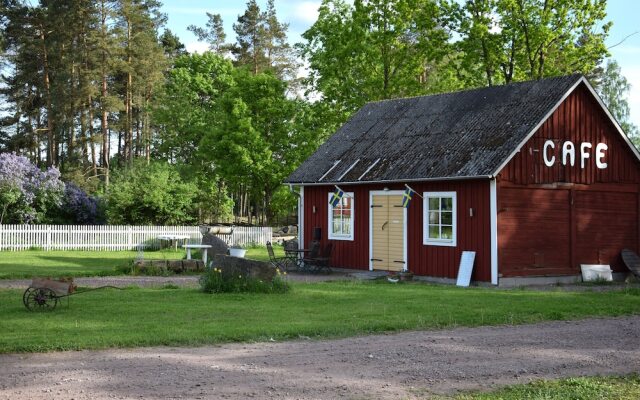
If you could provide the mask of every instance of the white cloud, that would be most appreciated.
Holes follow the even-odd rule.
[[[208,43],[203,42],[199,42],[195,41],[197,42],[190,42],[185,45],[186,49],[189,53],[203,53],[209,49],[209,47]]]
[[[319,1],[302,1],[295,4],[290,11],[287,19],[293,23],[303,25],[311,25],[317,20],[318,16],[318,9],[322,3]]]
[[[184,7],[164,7],[163,11],[169,14],[175,14],[198,15],[204,15],[208,12],[210,12],[213,10],[206,8]]]

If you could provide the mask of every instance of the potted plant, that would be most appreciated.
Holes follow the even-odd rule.
[[[236,243],[230,247],[229,252],[230,256],[235,257],[244,258],[247,250],[244,247],[244,246],[238,243]]]

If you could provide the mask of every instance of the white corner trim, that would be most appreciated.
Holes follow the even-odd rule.
[[[304,249],[304,190],[304,186],[300,186],[300,195],[298,201],[298,231],[299,245],[299,249]]]
[[[373,272],[373,264],[371,260],[373,257],[373,209],[371,206],[373,203],[373,196],[390,195],[404,195],[404,190],[376,190],[369,192],[369,270]],[[404,224],[403,235],[403,255],[404,267],[403,271],[409,271],[408,256],[408,244],[407,240],[408,232],[408,217],[407,208],[404,208],[403,213]]]
[[[494,285],[498,285],[498,255],[497,212],[497,183],[495,178],[490,180],[490,247],[491,283]]]

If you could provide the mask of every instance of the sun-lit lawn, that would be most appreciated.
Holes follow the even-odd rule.
[[[539,381],[524,385],[516,385],[507,387],[494,392],[469,394],[460,395],[454,398],[461,400],[493,400],[497,399],[506,400],[565,400],[569,399],[576,400],[635,400],[640,399],[640,375],[634,374],[623,377],[591,377],[571,378],[553,381]]]
[[[28,312],[22,304],[22,290],[0,290],[0,352],[11,352],[162,345],[191,345],[238,341],[280,340],[303,337],[320,338],[359,335],[377,332],[417,329],[435,329],[447,327],[530,323],[547,320],[573,319],[594,316],[614,316],[640,313],[640,289],[606,292],[546,292],[519,290],[508,291],[485,288],[462,288],[422,284],[397,284],[349,281],[310,284],[292,283],[292,290],[285,294],[205,294],[195,289],[129,289],[96,291],[72,296],[69,307],[64,300],[53,313]]]
[[[101,276],[118,275],[124,273],[118,268],[125,267],[138,257],[137,251],[57,251],[27,250],[25,251],[0,251],[0,279],[19,278],[29,278],[35,276],[49,276],[53,277],[70,276],[76,277],[87,276]],[[144,251],[142,256],[146,259],[181,259],[185,257],[184,250],[163,249],[158,251]],[[265,247],[248,248],[247,257],[255,259],[268,260],[268,255]],[[282,247],[274,246],[276,252],[282,252]],[[195,253],[194,258],[200,258],[199,253]]]

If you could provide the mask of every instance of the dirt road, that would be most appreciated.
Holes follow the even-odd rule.
[[[115,398],[140,399],[190,398],[325,399],[369,399],[428,398],[430,394],[452,394],[459,390],[484,389],[543,378],[640,372],[640,315],[623,318],[594,319],[570,322],[555,322],[530,325],[456,329],[440,331],[421,331],[335,340],[315,341],[302,338],[296,342],[235,344],[195,348],[156,347],[139,349],[6,355],[0,355],[0,399],[106,399]]]

